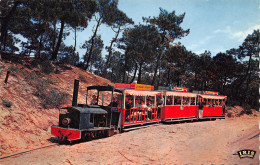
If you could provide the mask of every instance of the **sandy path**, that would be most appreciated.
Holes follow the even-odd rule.
[[[240,118],[199,122],[164,125],[160,125],[115,135],[111,137],[73,145],[62,145],[35,151],[14,157],[0,160],[0,165],[21,164],[106,164],[206,164],[259,164],[259,152],[258,148],[259,144],[259,137],[254,135],[260,134],[258,125],[259,117],[242,117]],[[252,149],[258,151],[254,159],[239,159],[238,155],[232,155],[241,149]]]

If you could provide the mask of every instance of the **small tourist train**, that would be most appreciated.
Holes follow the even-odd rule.
[[[52,126],[51,131],[52,134],[57,137],[59,142],[79,140],[90,140],[94,138],[98,138],[111,136],[116,133],[160,123],[165,123],[189,120],[191,121],[209,119],[224,119],[226,114],[225,102],[227,98],[226,96],[221,96],[218,92],[208,91],[195,91],[189,92],[189,88],[171,87],[160,87],[156,91],[152,85],[136,84],[135,83],[129,84],[117,83],[113,86],[91,86],[87,87],[86,102],[85,104],[78,104],[77,97],[78,97],[79,81],[75,79],[73,95],[72,106],[61,108],[59,114],[59,126]],[[91,97],[92,101],[88,103],[89,97]]]

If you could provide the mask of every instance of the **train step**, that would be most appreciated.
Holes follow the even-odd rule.
[[[147,125],[136,127],[134,127],[123,129],[124,132],[128,132],[133,130],[142,129],[140,128],[145,128],[153,126],[157,126],[161,124],[153,124],[151,125]]]

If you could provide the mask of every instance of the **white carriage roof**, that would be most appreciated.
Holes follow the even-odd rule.
[[[161,91],[155,91],[141,90],[129,89],[125,89],[124,92],[126,95],[130,95],[141,96],[155,96],[161,94]]]
[[[199,94],[199,96],[203,97],[201,98],[210,99],[225,99],[227,96],[211,95]]]
[[[188,97],[195,97],[198,95],[196,93],[184,92],[169,91],[167,91],[165,92],[166,96],[173,96]]]

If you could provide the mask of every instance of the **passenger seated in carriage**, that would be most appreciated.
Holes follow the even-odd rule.
[[[152,109],[153,105],[151,101],[152,100],[147,100],[148,114],[148,120],[152,119],[151,118]]]
[[[185,100],[184,101],[184,105],[189,105],[189,100],[187,99]]]
[[[175,105],[181,105],[181,100],[179,99],[175,99],[174,104]]]
[[[166,101],[166,105],[172,105],[172,100],[169,96]]]
[[[212,107],[216,106],[215,100],[213,100],[212,105]]]
[[[129,98],[128,97],[125,111],[125,120],[129,120],[130,110],[133,106],[132,101],[132,100],[133,99]]]
[[[212,100],[208,101],[208,106],[211,107],[212,107],[212,102],[210,101]]]
[[[139,116],[139,119],[141,119],[143,113],[144,115],[146,113],[145,108],[147,108],[147,105],[143,103],[145,102],[141,99],[140,102]]]
[[[135,101],[135,107],[138,108],[140,107],[140,101],[141,100],[137,99]]]
[[[143,100],[140,100],[140,108],[147,108],[147,105],[145,105]]]
[[[192,100],[190,105],[195,105],[195,100]]]

